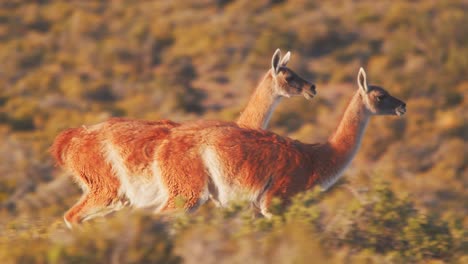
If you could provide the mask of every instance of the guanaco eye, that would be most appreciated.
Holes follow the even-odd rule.
[[[293,81],[294,77],[291,75],[287,75],[289,76],[286,76],[285,80],[288,82],[289,82]]]
[[[386,97],[386,95],[384,94],[380,95],[378,95],[377,98],[378,101],[381,101],[385,99]]]

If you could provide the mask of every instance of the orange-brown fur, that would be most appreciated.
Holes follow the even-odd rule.
[[[68,129],[59,134],[51,147],[50,151],[58,164],[70,171],[85,193],[78,203],[71,208],[64,216],[67,223],[74,223],[82,221],[81,212],[96,210],[105,214],[106,207],[125,200],[119,193],[120,183],[111,166],[106,160],[102,148],[102,142],[107,139],[118,142],[123,149],[133,149],[134,151],[128,152],[122,151],[131,169],[143,169],[152,159],[158,139],[167,136],[169,129],[179,125],[169,120],[151,121],[135,120],[120,118],[112,118],[105,122],[88,128],[84,127]]]
[[[130,171],[133,171],[132,175],[137,173],[141,170],[145,169],[153,160],[155,151],[161,140],[165,138],[173,127],[179,126],[179,124],[168,120],[151,121],[123,119],[112,119],[107,122],[107,128],[100,132],[105,134],[107,140],[110,140],[114,146],[120,150],[121,155]]]
[[[272,78],[271,74],[267,73],[263,80],[259,85],[265,85],[266,89],[256,89],[252,95],[250,100],[246,108],[238,119],[237,123],[241,126],[253,128],[259,128],[264,127],[266,116],[262,113],[266,113],[274,102],[275,99],[273,95],[273,92],[269,86],[264,84],[272,82]]]
[[[56,140],[52,146],[52,151],[57,160],[63,157],[60,163],[70,171],[74,175],[78,175],[74,179],[81,185],[85,192],[84,197],[70,210],[66,214],[65,219],[69,222],[74,222],[80,220],[79,212],[85,210],[89,211],[95,208],[99,211],[99,205],[106,206],[116,201],[117,194],[120,184],[111,172],[110,165],[105,162],[101,157],[101,152],[99,144],[98,131],[89,131],[85,128],[77,128],[73,130],[68,130],[57,137],[62,138],[68,134],[74,134],[68,141]],[[79,155],[83,151],[87,151],[88,155]],[[101,175],[104,177],[94,177],[94,175]],[[93,188],[98,186],[100,188]],[[80,140],[75,139],[80,138]]]
[[[138,177],[144,177],[151,181],[152,173],[151,165],[154,160],[156,151],[160,144],[178,124],[169,120],[153,121],[148,121],[119,118],[113,118],[105,122],[86,128],[79,128],[69,129],[59,134],[51,147],[51,153],[59,165],[71,171],[76,181],[81,185],[85,192],[81,200],[65,214],[66,223],[70,225],[91,217],[90,212],[103,214],[119,208],[125,201],[125,194],[121,192],[121,183],[116,173],[116,166],[106,158],[106,144],[111,144],[123,161],[126,171],[125,177],[131,178]],[[274,103],[280,96],[303,95],[309,99],[315,95],[315,87],[284,66],[290,56],[280,62],[278,50],[272,58],[277,59],[276,73],[273,68],[265,76],[258,86],[238,122],[241,126],[256,128],[266,127],[268,116],[274,108]],[[187,199],[184,204],[193,209],[199,204],[199,198],[208,179],[204,177],[198,178],[169,177],[165,175],[169,192],[169,200],[164,209],[171,209],[175,207],[176,190],[185,189],[184,193],[190,193],[186,197],[196,197],[196,199]],[[188,165],[181,169],[185,175],[192,170],[198,171],[203,169],[203,165],[199,162],[190,163],[189,160],[197,158],[197,153],[187,152],[180,158]],[[192,148],[191,144],[186,146],[182,140],[179,148]],[[288,75],[294,84],[283,81]],[[275,81],[281,82],[281,90],[275,86]],[[179,161],[174,160],[172,166],[176,166]],[[168,152],[178,152],[177,147]],[[202,126],[209,126],[210,122],[205,122]],[[193,190],[202,190],[194,194]],[[162,151],[160,156],[166,155]]]
[[[63,154],[67,151],[66,149],[68,146],[68,142],[73,138],[77,136],[82,130],[82,128],[71,128],[64,131],[63,131],[55,138],[54,143],[50,148],[49,151],[56,161],[58,165],[63,166],[64,164],[64,158]]]

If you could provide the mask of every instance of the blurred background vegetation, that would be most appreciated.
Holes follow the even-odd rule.
[[[0,262],[5,263],[238,263],[308,263],[312,261],[334,263],[468,262],[468,143],[468,3],[464,1],[309,1],[305,0],[95,1],[0,1]],[[65,128],[98,123],[112,116],[151,119],[165,118],[180,121],[199,119],[235,120],[259,80],[268,69],[273,50],[293,51],[290,67],[317,85],[318,96],[309,102],[301,98],[284,100],[273,116],[270,130],[306,142],[323,141],[332,132],[352,93],[356,90],[355,77],[360,66],[366,67],[370,83],[381,85],[408,104],[408,112],[403,118],[377,117],[372,120],[364,138],[362,148],[339,184],[327,193],[309,192],[299,196],[290,208],[277,210],[274,219],[252,219],[244,205],[217,211],[209,204],[193,215],[153,216],[142,212],[126,211],[87,223],[79,230],[71,232],[64,228],[61,215],[80,197],[80,191],[60,169],[55,168],[47,149],[58,132]]]

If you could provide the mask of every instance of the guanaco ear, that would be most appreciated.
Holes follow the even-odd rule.
[[[280,67],[285,67],[289,61],[290,59],[291,53],[292,52],[288,51],[283,58],[282,57],[280,64],[279,62]]]
[[[274,74],[276,75],[278,72],[280,64],[279,64],[281,56],[281,52],[279,48],[278,48],[273,55],[272,60],[272,69]]]
[[[357,80],[359,88],[363,90],[363,91],[367,93],[368,91],[368,87],[366,78],[366,74],[363,68],[361,67],[358,74]]]

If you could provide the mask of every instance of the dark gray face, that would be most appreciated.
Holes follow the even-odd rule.
[[[297,96],[302,95],[309,100],[313,98],[316,94],[316,90],[315,85],[304,79],[290,69],[286,67],[280,67],[279,72],[277,75],[277,80],[278,88],[283,95],[288,97],[291,96]]]
[[[273,76],[276,80],[276,86],[275,88],[278,95],[287,97],[303,95],[308,100],[312,99],[316,94],[315,85],[309,82],[301,77],[293,71],[285,66],[289,62],[290,56],[290,52],[287,52],[285,56],[281,59],[281,53],[279,49],[277,49],[272,58],[272,72]]]
[[[368,85],[367,83],[365,71],[361,68],[358,75],[358,84],[360,93],[363,99],[365,105],[367,109],[371,114],[376,115],[396,115],[400,116],[406,113],[406,103],[390,95],[386,90],[381,87],[373,85]]]
[[[406,103],[392,96],[385,90],[379,86],[369,85],[368,87],[369,91],[367,92],[368,102],[368,107],[372,109],[374,114],[379,115],[396,115],[400,116],[406,113]]]

